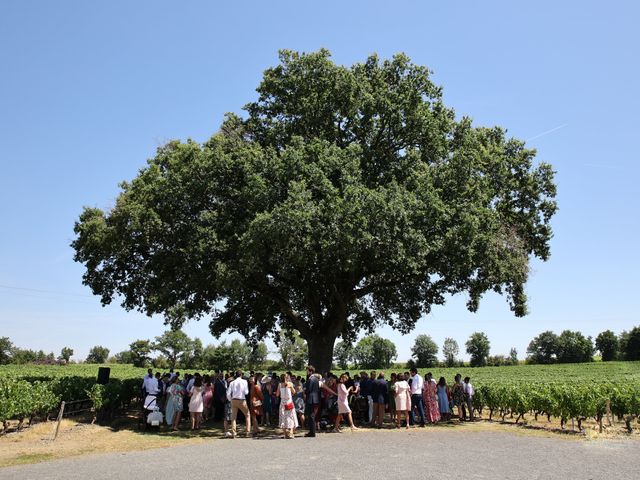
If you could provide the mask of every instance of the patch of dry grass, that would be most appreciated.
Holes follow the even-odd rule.
[[[181,444],[204,442],[206,435],[192,435],[188,432],[180,432],[176,435],[169,432],[160,434],[144,433],[129,429],[123,429],[115,431],[109,427],[79,423],[74,420],[62,420],[59,434],[56,440],[52,441],[56,422],[40,423],[19,432],[11,433],[0,438],[0,467],[30,463],[95,453],[119,452],[157,448]]]

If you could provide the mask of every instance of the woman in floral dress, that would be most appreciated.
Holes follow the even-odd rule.
[[[427,420],[431,423],[437,423],[440,419],[440,414],[438,405],[437,390],[437,385],[430,372],[426,377],[423,392],[423,396]]]
[[[461,381],[461,375],[457,374],[454,379],[455,381],[451,394],[452,394],[452,402],[454,407],[457,407],[458,416],[461,421],[463,419],[462,412],[462,407],[464,400],[464,387]]]
[[[166,424],[172,426],[172,430],[177,430],[181,419],[183,407],[183,401],[184,389],[178,380],[178,377],[174,377],[167,392],[166,415]]]

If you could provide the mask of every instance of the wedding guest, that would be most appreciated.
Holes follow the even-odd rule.
[[[399,428],[401,419],[402,417],[405,421],[406,428],[409,429],[410,421],[409,411],[411,408],[411,400],[410,387],[403,374],[398,374],[395,386],[396,423],[396,427]]]
[[[348,378],[346,374],[344,374],[339,377],[337,387],[338,398],[337,402],[338,408],[338,413],[335,420],[334,431],[340,433],[340,423],[342,420],[344,415],[346,415],[349,425],[352,431],[357,430],[353,421],[351,408],[349,406],[348,397],[353,388],[352,386],[347,387]]]
[[[294,437],[294,432],[298,425],[298,421],[294,404],[293,399],[295,392],[294,388],[289,376],[285,374],[281,374],[277,393],[275,394],[280,398],[279,417],[279,427],[284,431],[284,438],[290,439]]]

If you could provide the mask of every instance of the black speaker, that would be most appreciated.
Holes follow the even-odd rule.
[[[108,367],[99,367],[98,372],[97,383],[100,384],[104,385],[108,383],[109,382],[110,372],[110,368]]]

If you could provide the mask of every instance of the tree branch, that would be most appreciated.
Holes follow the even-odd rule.
[[[262,294],[273,300],[279,308],[282,314],[290,320],[302,335],[308,335],[311,331],[309,327],[300,314],[300,313],[295,310],[287,299],[283,296],[281,294],[276,287],[264,282],[257,282],[254,284],[257,292]]]

